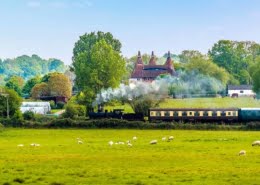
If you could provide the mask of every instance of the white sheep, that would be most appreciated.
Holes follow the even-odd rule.
[[[115,143],[112,141],[110,141],[107,143],[111,146]]]
[[[118,145],[120,143],[116,142],[115,141],[115,145]]]
[[[36,143],[31,143],[30,146],[37,147],[39,147],[41,145]]]
[[[126,143],[122,142],[118,142],[119,145],[124,145]]]
[[[241,150],[238,155],[240,156],[241,155],[246,155],[246,151],[245,150]]]
[[[78,140],[78,144],[83,144],[83,141],[82,140]]]
[[[133,140],[137,140],[137,137],[135,136],[134,135]]]
[[[174,139],[174,137],[173,136],[169,136],[168,140],[170,141]]]
[[[125,142],[128,144],[132,142],[129,140]]]
[[[164,137],[163,136],[162,141],[166,141],[166,139],[168,138]]]
[[[252,144],[252,146],[260,146],[260,140],[256,140],[258,141],[254,141]]]
[[[157,144],[157,140],[153,140],[149,142],[151,143],[149,144]]]
[[[130,143],[126,144],[130,147],[132,147],[132,144]]]
[[[18,144],[17,147],[24,147],[24,144]]]

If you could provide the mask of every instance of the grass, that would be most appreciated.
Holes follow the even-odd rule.
[[[260,107],[260,100],[258,100],[251,98],[246,98],[248,97],[242,98],[234,98],[226,97],[224,98],[196,98],[176,99],[167,99],[160,103],[159,107],[162,108],[243,108],[249,107],[253,108],[256,107]],[[131,108],[129,104],[126,104],[122,105],[118,103],[113,106],[105,106],[105,109],[110,110],[108,111],[115,109],[124,109],[126,113],[127,112],[133,113],[134,112],[132,108]]]
[[[8,128],[0,133],[0,184],[48,184],[53,185],[82,184],[125,184],[129,185],[172,184],[193,184],[197,185],[206,184],[260,184],[260,157],[260,147],[252,147],[251,142],[260,138],[260,132],[214,131],[187,131],[165,130],[72,130],[68,129],[60,130],[56,130],[12,129]],[[134,136],[138,136],[138,140],[134,142],[132,148],[122,145],[108,146],[108,141],[125,141],[130,139]],[[162,142],[160,138],[171,135],[176,136],[173,142]],[[247,151],[247,156],[238,156],[238,152],[243,149]],[[77,137],[83,138],[84,144],[80,145],[75,141]],[[158,139],[158,145],[148,145],[152,139]],[[39,147],[30,147],[29,144],[34,142],[42,145]],[[24,147],[16,147],[21,143],[25,145]]]

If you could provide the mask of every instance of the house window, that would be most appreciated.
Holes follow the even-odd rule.
[[[242,91],[241,89],[240,93],[244,93],[243,89]]]

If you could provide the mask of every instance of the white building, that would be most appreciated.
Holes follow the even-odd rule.
[[[228,85],[227,90],[228,92],[227,93],[229,97],[252,97],[256,96],[256,93],[252,90],[252,86],[250,85]]]
[[[48,102],[22,102],[22,104],[20,108],[21,112],[23,113],[27,111],[31,111],[35,113],[36,114],[46,114],[50,112],[51,110],[50,103]]]

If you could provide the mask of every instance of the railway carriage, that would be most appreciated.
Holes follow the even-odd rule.
[[[191,122],[195,121],[202,122],[215,122],[213,121],[219,122],[223,121],[224,122],[234,122],[238,121],[239,116],[238,118],[239,109],[235,108],[227,108],[223,109],[217,108],[219,109],[211,108],[206,108],[208,109],[202,108],[170,108],[166,109],[162,108],[153,108],[149,109],[149,121],[182,121],[187,122],[187,121]]]

